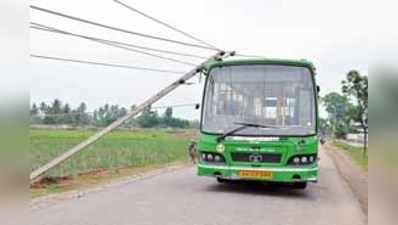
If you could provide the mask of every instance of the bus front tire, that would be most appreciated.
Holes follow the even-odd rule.
[[[216,178],[218,183],[224,183],[228,182],[228,180],[221,177],[218,177]]]
[[[293,186],[295,189],[306,189],[307,185],[307,182],[296,182],[298,183],[294,183]]]

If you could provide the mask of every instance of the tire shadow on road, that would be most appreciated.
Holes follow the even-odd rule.
[[[295,198],[306,199],[310,196],[309,191],[311,190],[301,190],[295,189],[290,185],[279,184],[269,183],[265,183],[250,181],[229,181],[226,183],[216,183],[212,185],[207,186],[206,191],[212,192],[231,193],[243,194],[252,195],[260,195],[264,196],[265,195],[290,198]]]

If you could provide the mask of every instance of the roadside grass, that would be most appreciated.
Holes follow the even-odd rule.
[[[363,148],[361,147],[356,147],[334,140],[333,143],[333,145],[337,147],[338,149],[342,150],[348,154],[353,160],[353,161],[363,169],[366,171],[368,171],[368,156],[366,153],[364,156],[363,152]]]
[[[46,176],[51,182],[44,187],[45,191],[32,191],[33,196],[40,196],[46,194],[64,191],[71,187],[76,186],[76,181],[84,183],[97,183],[103,180],[138,172],[148,170],[175,163],[185,163],[188,161],[187,154],[187,148],[190,139],[196,135],[196,130],[173,131],[165,130],[150,130],[128,131],[116,130],[106,136],[90,147],[74,156],[69,160],[49,172]],[[88,130],[58,130],[30,129],[30,152],[31,170],[35,169],[49,161],[93,134],[96,131]],[[60,180],[63,186],[58,185]]]

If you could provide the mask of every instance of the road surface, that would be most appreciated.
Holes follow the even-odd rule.
[[[31,225],[172,225],[268,225],[358,225],[365,224],[365,217],[356,198],[337,171],[333,161],[321,150],[320,175],[320,181],[316,184],[310,184],[306,190],[294,190],[284,187],[272,187],[261,185],[236,183],[230,184],[218,184],[214,179],[195,176],[195,168],[186,168],[114,186],[97,192],[93,192],[79,198],[65,200],[32,210]]]

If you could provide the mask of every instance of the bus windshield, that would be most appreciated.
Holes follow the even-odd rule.
[[[246,123],[265,124],[271,127],[250,127],[235,133],[234,135],[274,136],[295,136],[314,135],[316,132],[316,96],[314,92],[314,80],[309,69],[305,67],[274,65],[236,65],[213,68],[208,76],[205,91],[202,119],[202,131],[207,133],[218,134],[222,134],[239,126],[235,123]]]

